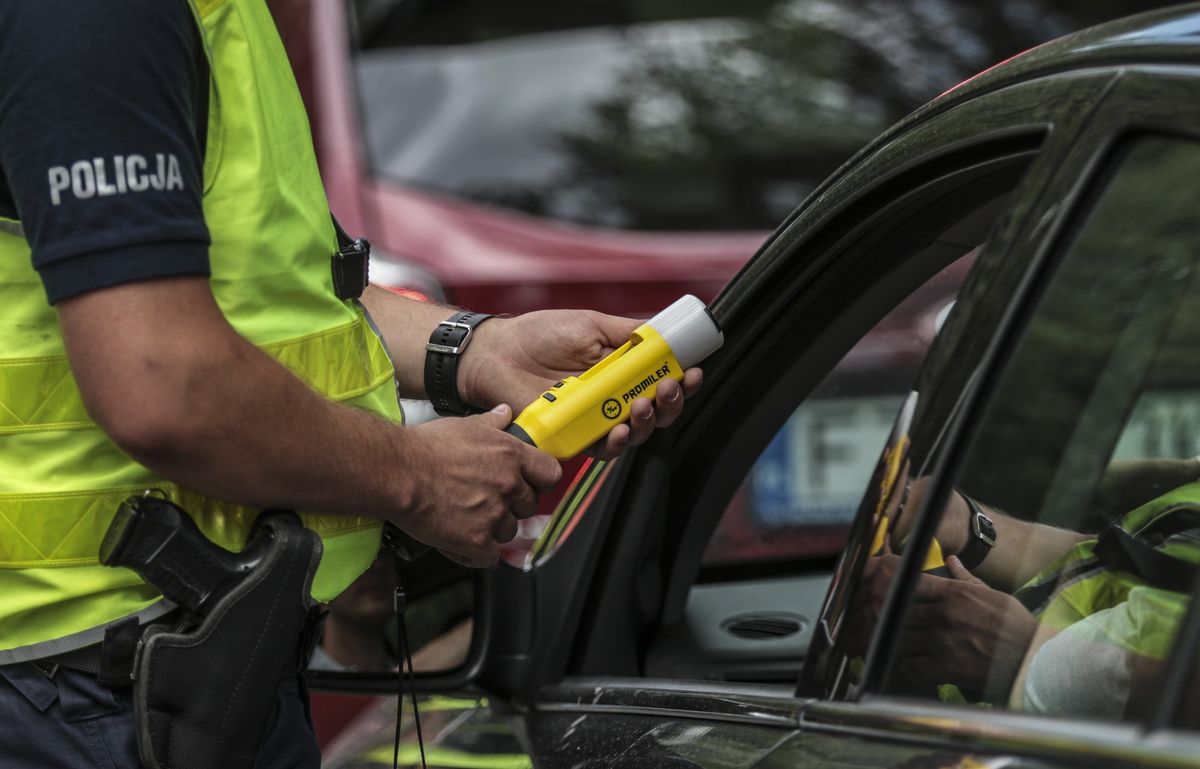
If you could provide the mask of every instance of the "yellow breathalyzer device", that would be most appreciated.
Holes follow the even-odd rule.
[[[709,309],[696,296],[686,295],[637,328],[626,343],[582,374],[556,383],[522,411],[508,428],[508,432],[560,459],[574,457],[608,433],[614,426],[628,419],[633,401],[639,397],[654,398],[658,383],[666,379],[682,380],[685,369],[696,365],[723,344],[723,332]]]

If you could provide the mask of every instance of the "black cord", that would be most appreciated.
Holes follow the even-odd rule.
[[[423,737],[418,706],[416,697],[415,672],[408,642],[405,615],[407,598],[406,593],[400,581],[402,572],[401,560],[413,558],[412,550],[405,546],[405,540],[400,530],[390,524],[384,526],[383,539],[392,555],[396,583],[393,601],[393,611],[396,618],[398,653],[400,660],[397,671],[397,712],[393,751],[393,769],[398,769],[398,763],[404,702],[404,666],[407,662],[411,700],[421,760],[421,769],[427,769]]]
[[[401,649],[408,667],[410,690],[410,698],[413,710],[414,720],[421,759],[421,769],[427,769],[422,730],[415,690],[415,672],[413,668],[412,658],[408,642],[406,630],[406,625],[402,612],[398,617],[400,633],[399,638]],[[400,695],[402,700],[402,684]]]
[[[394,740],[393,769],[398,769],[398,760],[401,735],[401,727],[404,704],[404,665],[407,664],[409,680],[410,695],[421,761],[421,769],[427,769],[422,730],[415,690],[415,673],[407,637],[407,630],[404,615],[406,607],[406,595],[403,587],[396,585],[394,596],[394,612],[397,625],[397,638],[401,660],[397,672],[397,719]]]
[[[398,769],[398,757],[401,735],[401,730],[403,707],[403,662],[402,660],[397,673],[397,713],[394,740],[393,769]],[[404,603],[406,599],[403,589],[397,586],[394,593],[394,615],[396,619],[398,644],[403,644],[403,623],[402,618]]]

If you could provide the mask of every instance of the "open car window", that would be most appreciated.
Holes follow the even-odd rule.
[[[860,340],[796,410],[760,456],[723,516],[704,554],[704,565],[711,571],[774,561],[823,561],[837,554],[844,546],[854,514],[875,465],[878,447],[886,438],[917,371],[977,257],[977,249],[962,244],[963,254],[935,273],[898,304]],[[1005,195],[979,210],[983,213],[971,226],[975,238],[981,238]]]
[[[943,175],[920,190],[895,197],[870,234],[877,246],[862,245],[867,263],[858,289],[865,295],[870,281],[891,273],[890,295],[848,315],[861,331],[843,338],[847,351],[799,404],[765,449],[711,531],[697,579],[688,589],[678,620],[668,612],[646,654],[646,676],[794,685],[803,666],[832,563],[846,542],[856,506],[871,480],[876,455],[909,391],[922,362],[995,225],[1006,218],[1013,195],[1037,152],[1030,151],[999,158],[975,157],[976,166]]]

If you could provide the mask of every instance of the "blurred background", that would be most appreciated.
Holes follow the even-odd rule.
[[[381,253],[376,278],[432,288],[421,277],[433,278],[450,302],[488,312],[514,312],[549,306],[586,306],[647,317],[687,290],[709,301],[773,228],[845,159],[899,118],[967,77],[1048,39],[1104,20],[1168,3],[1091,0],[1014,0],[970,3],[952,0],[516,0],[271,0],[308,107],[334,211],[347,227],[366,235]]]

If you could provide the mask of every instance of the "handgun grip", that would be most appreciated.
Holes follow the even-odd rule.
[[[199,611],[214,594],[224,593],[227,586],[239,579],[248,566],[239,562],[236,556],[208,540],[185,511],[167,500],[152,496],[130,497],[121,504],[103,540],[99,555],[102,565],[130,567],[162,592],[166,598],[192,611]]]

